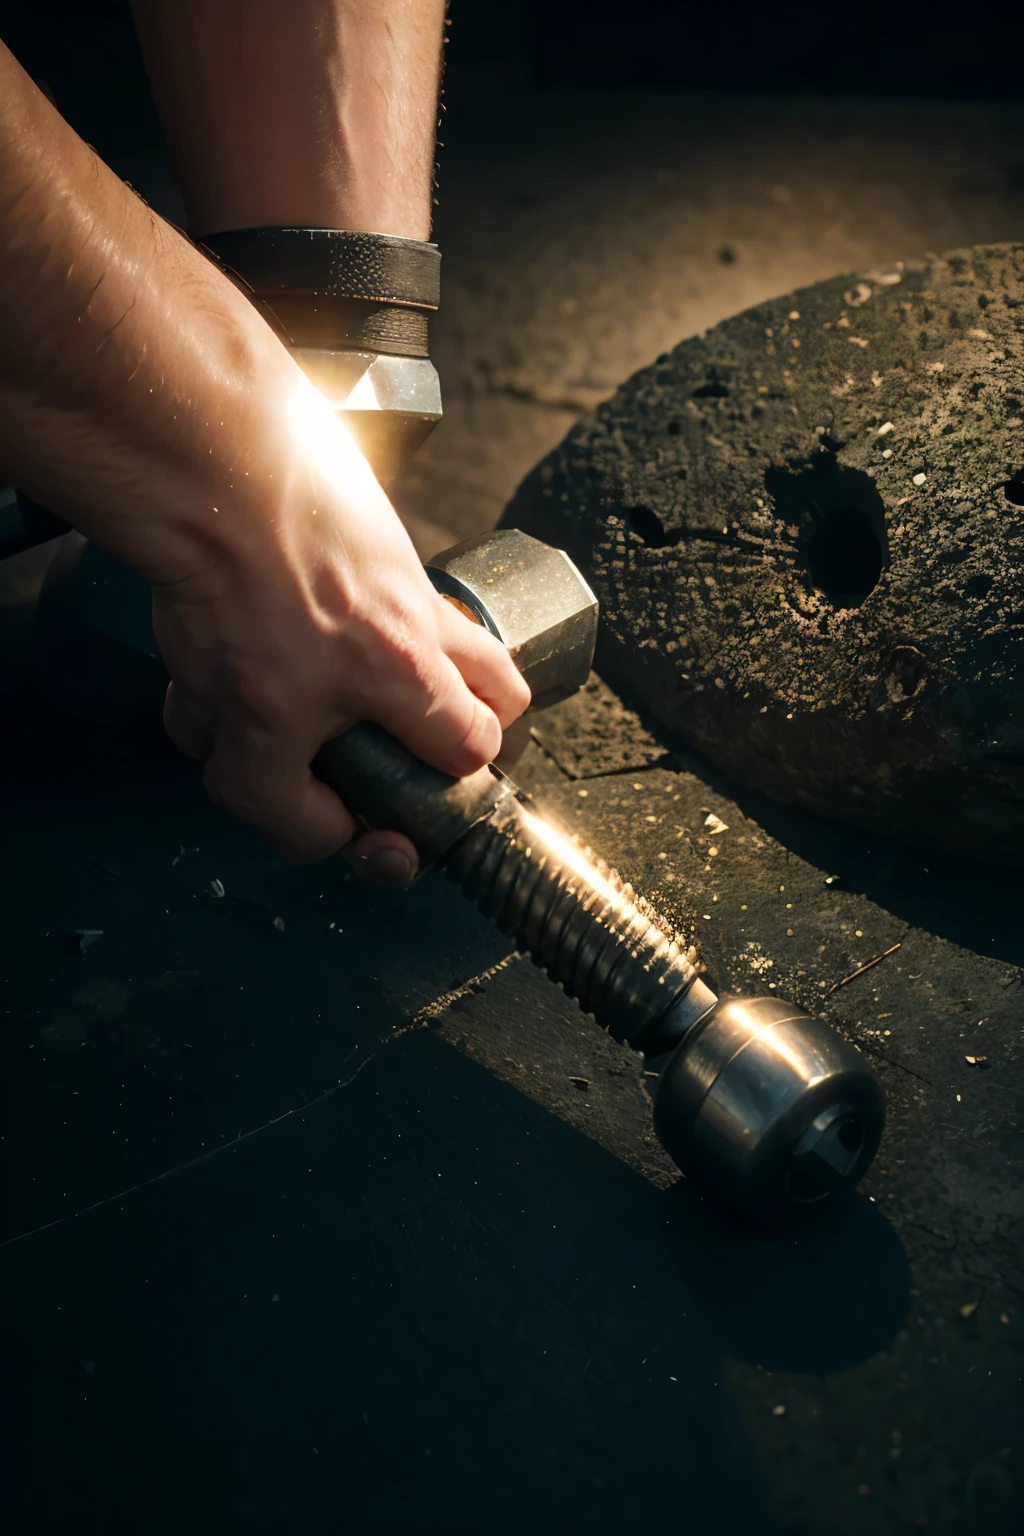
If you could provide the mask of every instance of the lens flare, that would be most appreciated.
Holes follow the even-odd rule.
[[[563,865],[604,898],[607,903],[621,910],[633,904],[633,893],[628,886],[615,887],[571,838],[540,817],[522,808],[521,818],[533,836]]]
[[[299,376],[285,403],[285,417],[292,435],[300,447],[306,465],[317,481],[345,491],[347,498],[355,495],[370,498],[379,495],[379,486],[373,471],[350,431],[318,389],[304,376]]]

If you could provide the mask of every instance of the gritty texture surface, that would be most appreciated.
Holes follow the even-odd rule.
[[[995,246],[826,282],[754,308],[679,346],[630,380],[527,479],[505,519],[570,550],[591,580],[602,606],[601,661],[658,716],[736,777],[781,798],[920,841],[1024,860],[1024,626],[1019,577],[1024,566],[1024,246]]]
[[[666,759],[666,748],[635,710],[625,705],[619,696],[593,672],[583,690],[583,699],[574,699],[531,716],[531,734],[564,773],[574,779],[656,765]]]

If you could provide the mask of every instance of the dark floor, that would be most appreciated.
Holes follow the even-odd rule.
[[[700,943],[718,981],[778,989],[818,1009],[875,1055],[890,1099],[890,1128],[863,1193],[821,1225],[773,1234],[737,1226],[688,1194],[652,1140],[639,1060],[613,1046],[433,874],[406,897],[358,888],[335,866],[288,870],[204,802],[192,771],[147,740],[51,736],[23,718],[3,743],[5,1302],[6,1529],[41,1536],[139,1532],[636,1533],[669,1523],[696,1532],[1007,1534],[1019,1528],[1024,1461],[1021,1427],[1021,881],[901,850],[740,797],[660,742],[599,688],[541,724],[522,773],[538,798],[589,837]],[[665,346],[753,300],[826,274],[948,246],[1024,234],[1024,111],[996,108],[630,99],[558,96],[472,146],[453,132],[441,213],[449,286],[436,346],[447,389],[447,419],[397,493],[423,548],[493,522],[519,477],[586,407]],[[39,562],[5,573],[9,615],[30,602]],[[898,940],[902,949],[848,988],[830,986]],[[6,624],[7,699],[18,676],[19,627]],[[702,823],[713,810],[729,826],[712,845]],[[75,930],[103,930],[82,954]]]

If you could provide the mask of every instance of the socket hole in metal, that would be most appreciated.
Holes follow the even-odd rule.
[[[837,1138],[843,1149],[851,1153],[859,1151],[863,1144],[864,1138],[863,1126],[859,1121],[850,1119],[841,1123],[837,1132]]]

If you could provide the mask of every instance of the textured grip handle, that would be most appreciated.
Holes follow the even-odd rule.
[[[414,843],[423,865],[437,863],[470,828],[487,816],[509,792],[507,783],[485,768],[466,778],[453,778],[425,764],[380,726],[364,721],[324,745],[313,762],[313,772],[342,798],[350,810],[370,826],[400,831]]]
[[[481,909],[617,1039],[645,1050],[644,1033],[673,1007],[697,980],[693,956],[651,908],[614,870],[571,837],[511,798],[493,815],[473,827],[446,859],[446,872]]]

